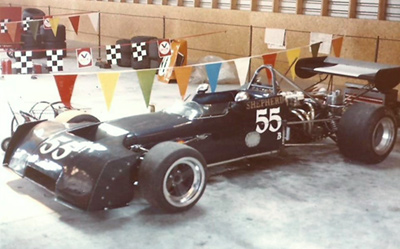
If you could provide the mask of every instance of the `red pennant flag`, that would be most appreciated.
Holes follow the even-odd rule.
[[[70,17],[69,18],[69,19],[74,30],[77,35],[78,33],[79,26],[80,20],[80,16],[72,16]]]
[[[277,53],[273,53],[275,54],[269,54],[261,56],[263,57],[264,64],[267,65],[272,65],[274,68],[277,56]],[[268,69],[267,72],[268,79],[271,79],[272,77],[271,73]]]
[[[77,75],[54,75],[55,80],[56,82],[60,97],[62,102],[66,107],[71,108],[71,103],[70,103]]]

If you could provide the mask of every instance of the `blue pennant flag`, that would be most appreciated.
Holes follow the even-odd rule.
[[[217,63],[213,64],[209,64],[205,65],[208,77],[212,92],[215,92],[217,86],[219,74],[221,67],[222,63]]]

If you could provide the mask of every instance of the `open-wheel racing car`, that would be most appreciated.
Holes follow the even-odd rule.
[[[304,90],[270,66],[264,65],[257,69],[250,82],[236,90],[209,93],[202,84],[191,100],[158,112],[144,114],[103,122],[64,123],[51,121],[38,121],[20,125],[12,138],[4,158],[4,166],[52,191],[59,201],[84,210],[99,210],[115,208],[127,205],[137,192],[153,206],[167,212],[184,211],[194,206],[201,197],[206,187],[208,167],[277,152],[288,146],[308,144],[329,138],[336,142],[341,153],[349,159],[371,164],[378,163],[386,158],[394,146],[397,134],[398,105],[397,98],[388,98],[400,79],[400,67],[326,57],[300,59],[296,65],[296,74],[302,78],[309,78],[318,74],[327,76]],[[365,88],[345,92],[334,88],[331,80],[333,75],[345,76],[369,81]],[[328,79],[328,87],[317,91],[311,90],[324,79]],[[272,80],[260,81],[259,73],[270,70]],[[286,81],[292,90],[282,91],[281,82]],[[367,100],[378,100],[381,96],[382,104],[369,104]],[[376,98],[366,96],[371,92],[380,95]]]

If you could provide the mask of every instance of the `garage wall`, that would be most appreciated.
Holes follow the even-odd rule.
[[[112,44],[119,38],[128,38],[138,35],[147,35],[171,38],[184,38],[188,41],[189,49],[189,60],[192,64],[202,57],[212,54],[228,59],[258,55],[277,51],[268,49],[264,41],[265,28],[280,28],[287,29],[288,43],[288,49],[309,44],[309,32],[317,32],[333,34],[337,36],[345,36],[341,57],[372,61],[376,60],[381,63],[400,64],[400,32],[393,32],[400,29],[400,22],[392,21],[320,16],[312,14],[319,12],[318,1],[304,1],[305,7],[304,11],[311,14],[303,15],[279,13],[273,13],[266,11],[247,11],[201,8],[161,5],[154,0],[152,4],[119,3],[103,1],[65,0],[13,0],[12,6],[32,7],[41,8],[47,13],[55,14],[77,13],[85,11],[99,11],[101,23],[100,35],[101,45]],[[98,44],[98,35],[84,15],[81,20],[80,33],[76,36],[66,18],[64,22],[68,30],[67,39],[78,40]],[[278,69],[283,70],[287,67],[286,54],[278,54]],[[340,16],[339,0],[334,5],[330,5],[330,10]],[[294,2],[289,0],[281,2],[290,13]],[[270,1],[258,1],[263,4],[265,10],[271,8]],[[252,63],[253,68],[262,62],[260,58],[253,58]],[[302,56],[309,56],[308,47],[302,50]],[[9,0],[0,0],[1,5],[10,5]],[[248,3],[244,0],[238,0],[237,4],[244,6]],[[365,13],[366,9],[360,9],[360,13]],[[184,0],[183,5],[191,0]]]

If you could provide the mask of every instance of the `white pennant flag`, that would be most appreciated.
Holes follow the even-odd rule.
[[[234,62],[236,66],[237,71],[240,83],[240,85],[244,85],[246,82],[247,77],[249,68],[250,57],[246,57],[248,58],[242,58],[234,60]]]
[[[93,13],[88,15],[91,22],[96,32],[99,32],[99,17],[100,13]]]

